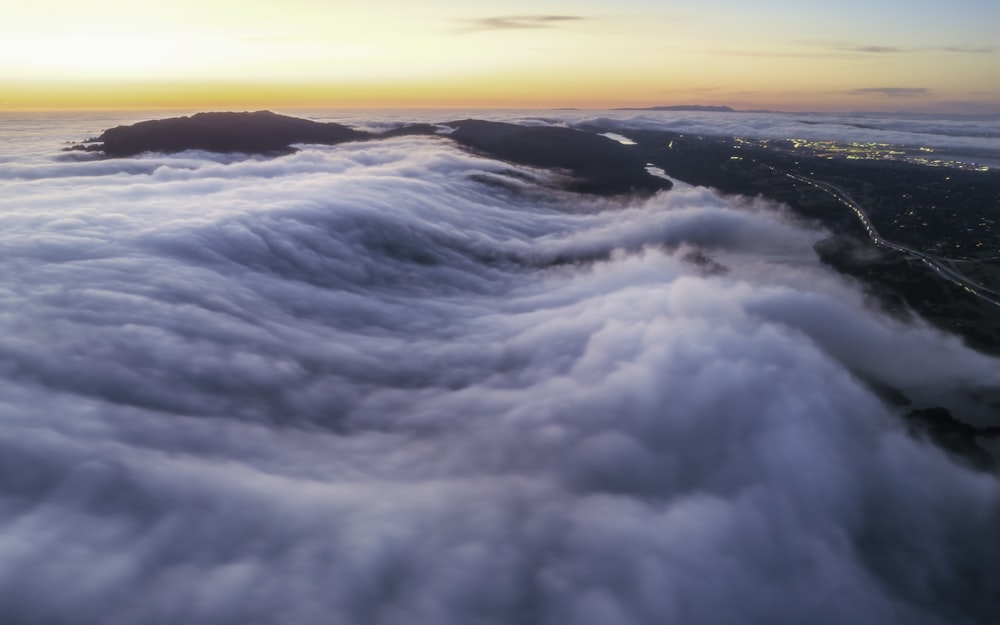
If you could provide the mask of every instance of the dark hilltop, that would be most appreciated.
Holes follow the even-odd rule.
[[[259,154],[292,152],[292,144],[299,143],[333,144],[364,139],[370,135],[338,124],[318,122],[275,114],[269,111],[239,113],[227,112],[207,112],[185,117],[145,121],[125,126],[114,127],[103,132],[86,149],[100,151],[110,157],[125,157],[147,152],[172,153],[192,149],[219,152],[239,152]]]
[[[567,190],[602,195],[647,195],[672,187],[668,180],[650,175],[645,169],[646,162],[642,155],[615,141],[593,133],[566,128],[521,126],[514,124],[468,119],[448,122],[440,125],[416,124],[379,134],[360,131],[335,123],[324,123],[262,111],[252,112],[206,112],[189,116],[147,121],[108,129],[99,136],[70,149],[100,152],[111,158],[134,156],[144,152],[174,153],[186,150],[204,150],[213,152],[281,155],[295,151],[295,144],[333,145],[353,141],[366,141],[413,135],[431,135],[453,141],[463,148],[516,164],[559,170],[569,174],[564,186]]]

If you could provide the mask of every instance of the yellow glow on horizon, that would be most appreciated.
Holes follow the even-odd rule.
[[[318,0],[288,0],[250,4],[233,0],[177,0],[149,5],[128,0],[36,0],[5,8],[0,28],[0,110],[97,108],[302,107],[603,107],[693,103],[799,110],[934,108],[937,102],[963,102],[1000,111],[1000,86],[988,79],[1000,75],[1000,53],[988,29],[952,23],[953,41],[947,37],[945,16],[933,22],[939,43],[928,44],[929,32],[922,38],[874,30],[875,19],[859,23],[842,10],[801,8],[776,15],[726,0],[714,8],[689,0],[664,5],[647,0],[622,0],[614,5],[588,0],[511,0],[504,4],[428,0],[420,5],[399,0],[374,0],[348,5]],[[854,44],[848,38],[857,30],[872,38]],[[909,99],[890,96],[892,88],[903,88]]]
[[[778,81],[755,88],[751,81],[734,83],[731,89],[706,89],[695,83],[663,82],[652,92],[647,84],[621,77],[605,80],[599,89],[594,89],[591,81],[578,81],[565,77],[493,74],[479,80],[400,82],[378,84],[350,83],[321,84],[317,83],[181,82],[146,83],[126,81],[115,83],[41,83],[0,85],[0,110],[241,109],[288,108],[587,108],[642,107],[663,104],[712,104],[746,108],[829,111],[858,109],[879,110],[870,101],[848,94],[846,89],[812,89],[808,83],[789,87]],[[899,110],[899,103],[887,99],[882,109]],[[957,98],[973,99],[978,94],[958,92]]]

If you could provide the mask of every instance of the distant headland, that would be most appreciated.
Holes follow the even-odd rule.
[[[664,106],[636,107],[620,107],[611,110],[640,111],[680,111],[703,112],[738,112],[729,106],[706,105],[666,105]]]

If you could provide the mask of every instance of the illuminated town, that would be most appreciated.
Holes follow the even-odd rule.
[[[850,160],[865,160],[898,161],[921,165],[958,169],[969,171],[990,171],[990,166],[933,156],[937,150],[929,147],[908,147],[876,142],[858,142],[842,143],[828,140],[788,139],[777,140],[734,138],[735,147],[751,146],[788,153],[829,159],[842,158]]]

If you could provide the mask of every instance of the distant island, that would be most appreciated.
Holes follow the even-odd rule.
[[[638,111],[681,111],[704,112],[738,112],[729,106],[703,105],[667,105],[665,106],[637,107],[623,107],[612,109],[613,110]]]

